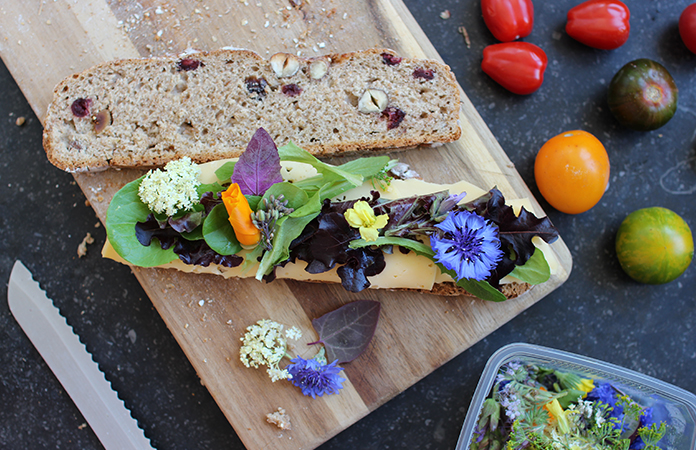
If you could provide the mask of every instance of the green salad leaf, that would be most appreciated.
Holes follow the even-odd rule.
[[[463,278],[456,282],[456,277],[457,275],[455,271],[446,269],[440,262],[436,265],[440,268],[441,272],[450,275],[455,281],[457,286],[463,288],[469,293],[483,300],[499,302],[505,301],[508,299],[501,292],[485,281],[480,281]]]
[[[550,276],[550,268],[544,256],[544,254],[540,249],[536,248],[531,256],[524,265],[515,267],[509,275],[513,276],[522,281],[533,285],[540,284],[549,280]]]
[[[308,152],[291,142],[278,149],[281,161],[292,161],[304,163],[311,165],[320,173],[325,175],[332,174],[344,179],[354,186],[360,186],[363,182],[363,176],[351,173],[343,169],[339,166],[330,165],[319,160]]]
[[[219,204],[213,208],[203,223],[202,231],[203,237],[212,250],[222,255],[232,255],[237,253],[243,249],[239,243],[235,235],[234,230],[229,221],[229,216],[224,204]]]
[[[265,192],[262,198],[267,200],[272,196],[277,199],[282,195],[288,202],[287,207],[292,208],[295,210],[300,208],[306,204],[309,197],[305,191],[289,182],[281,182],[273,185]]]
[[[237,161],[227,161],[220,167],[214,172],[218,180],[225,181],[230,181]]]
[[[260,265],[257,271],[256,278],[260,280],[266,275],[270,273],[275,266],[286,260],[290,257],[289,247],[293,240],[299,236],[305,228],[319,213],[298,217],[286,216],[280,219],[273,242],[273,247],[271,251],[266,251],[261,260]]]
[[[172,249],[162,250],[158,243],[144,246],[137,240],[134,230],[137,222],[144,222],[150,213],[149,208],[139,199],[138,190],[144,176],[127,184],[115,194],[107,210],[106,223],[107,236],[115,251],[129,263],[142,267],[153,267],[168,263],[178,258]]]
[[[432,258],[435,254],[431,247],[428,245],[418,241],[406,238],[396,237],[391,237],[379,236],[376,241],[366,241],[363,239],[352,240],[349,245],[352,248],[361,248],[371,246],[373,245],[378,246],[396,245],[411,250],[420,255]]]

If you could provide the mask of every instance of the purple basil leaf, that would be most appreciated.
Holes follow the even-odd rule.
[[[363,353],[368,346],[375,332],[381,307],[379,301],[359,300],[347,304],[312,321],[313,326],[319,335],[320,342],[324,344],[327,352],[327,361],[338,360],[339,364],[350,362]]]
[[[277,148],[273,140],[264,128],[259,128],[251,138],[244,153],[240,156],[238,161],[235,165],[231,181],[238,184],[243,195],[251,195],[262,196],[271,185],[283,181],[280,171],[281,171],[280,160]]]

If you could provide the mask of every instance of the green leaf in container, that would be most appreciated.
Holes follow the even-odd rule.
[[[381,306],[379,302],[367,300],[359,300],[347,304],[312,321],[313,326],[321,339],[317,343],[323,343],[327,351],[328,361],[338,360],[339,364],[352,361],[365,351],[369,344],[377,327]]]

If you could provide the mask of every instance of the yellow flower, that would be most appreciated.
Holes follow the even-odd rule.
[[[591,392],[595,387],[592,379],[581,379],[580,383],[576,386],[576,389],[584,392],[582,399],[583,398],[587,397],[587,393]]]
[[[229,221],[240,244],[245,247],[254,247],[260,240],[261,234],[259,229],[253,223],[251,217],[252,212],[248,202],[242,193],[237,183],[232,183],[228,189],[223,192],[221,196],[229,216]]]
[[[387,213],[376,217],[373,210],[366,201],[360,200],[355,203],[353,207],[344,212],[344,216],[351,227],[359,228],[361,237],[366,241],[376,241],[379,235],[378,231],[386,226],[389,219]]]
[[[543,406],[548,411],[551,419],[557,423],[557,427],[560,432],[564,434],[569,433],[570,429],[567,417],[568,411],[564,411],[557,399],[555,399]]]

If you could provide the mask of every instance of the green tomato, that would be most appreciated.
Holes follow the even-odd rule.
[[[608,101],[610,111],[621,124],[629,128],[640,131],[647,131],[654,130],[663,126],[672,118],[676,111],[678,98],[678,89],[672,77],[664,66],[654,61],[647,59],[638,59],[627,64],[620,69],[613,78],[609,86]]]
[[[628,215],[619,227],[616,238],[616,252],[622,269],[631,277],[639,282],[650,284],[662,284],[672,281],[681,275],[687,268],[693,259],[694,249],[693,237],[689,226],[679,215],[668,209],[660,207],[651,207],[637,210]]]

